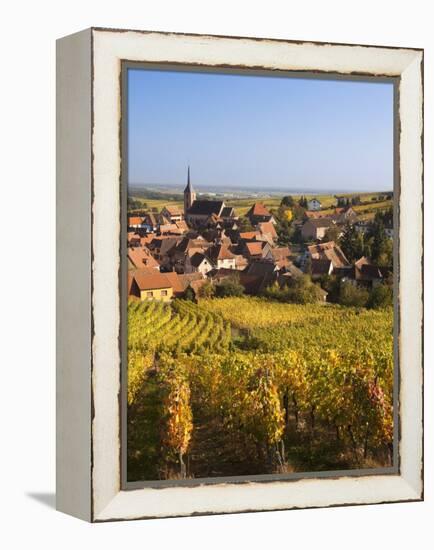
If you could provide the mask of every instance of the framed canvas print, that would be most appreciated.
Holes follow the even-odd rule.
[[[58,40],[57,53],[57,507],[62,511],[93,522],[422,500],[423,496],[423,270],[423,50],[414,49],[103,29],[93,28]]]

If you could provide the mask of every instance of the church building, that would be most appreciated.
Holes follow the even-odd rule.
[[[184,216],[186,221],[191,225],[197,227],[201,226],[203,227],[211,223],[217,222],[219,220],[225,221],[232,218],[235,218],[235,212],[233,208],[225,205],[224,201],[218,200],[196,200],[196,194],[190,181],[190,167],[188,167],[187,180],[187,184],[184,190]]]

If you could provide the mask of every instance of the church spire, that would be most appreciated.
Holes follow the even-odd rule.
[[[186,187],[184,191],[184,214],[186,214],[188,209],[191,207],[193,203],[196,199],[196,194],[191,184],[190,177],[190,166],[188,165],[187,179],[187,183]]]
[[[190,193],[194,193],[193,187],[192,187],[190,179],[190,165],[188,165],[187,180],[187,185],[184,191],[184,193],[188,192]]]

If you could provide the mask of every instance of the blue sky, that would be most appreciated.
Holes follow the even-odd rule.
[[[129,183],[184,185],[186,178],[187,164],[191,166],[192,182],[199,191],[201,185],[218,189],[223,186],[260,188],[265,191],[269,188],[350,191],[388,190],[393,188],[393,85],[386,83],[253,76],[128,69],[128,127]]]

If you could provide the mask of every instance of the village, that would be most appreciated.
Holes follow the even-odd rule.
[[[363,294],[366,298],[374,288],[388,288],[392,296],[392,265],[393,219],[391,211],[380,211],[370,219],[359,217],[353,205],[358,203],[359,199],[338,198],[333,208],[324,208],[316,197],[304,198],[283,197],[279,210],[269,209],[261,202],[254,202],[243,216],[237,215],[235,209],[221,200],[198,199],[188,171],[187,184],[184,190],[184,209],[169,203],[159,211],[128,212],[128,294],[132,299],[170,301],[175,298],[198,300],[202,297],[237,295],[267,295],[273,297],[291,296],[290,301],[305,304],[306,289],[315,291],[308,292],[309,302],[339,302],[345,286],[347,305],[363,305],[358,296]]]

